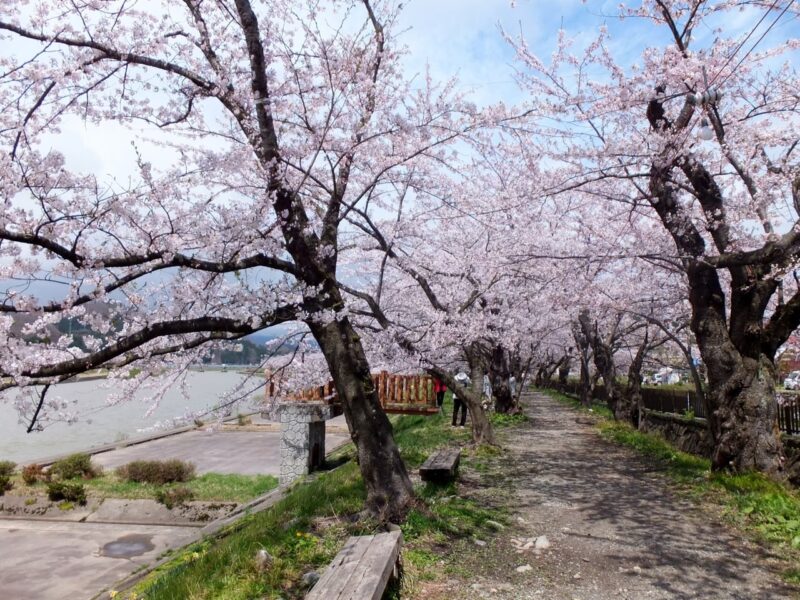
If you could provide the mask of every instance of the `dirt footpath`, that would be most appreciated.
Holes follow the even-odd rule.
[[[503,445],[508,451],[495,467],[513,487],[515,507],[510,525],[489,542],[467,541],[460,547],[461,571],[421,587],[418,598],[576,599],[585,600],[615,598],[638,599],[694,598],[711,599],[766,599],[799,597],[798,592],[780,579],[781,559],[724,525],[697,506],[670,493],[669,481],[631,451],[603,441],[591,425],[577,423],[578,413],[539,393],[526,398],[526,411],[533,419],[504,436]]]

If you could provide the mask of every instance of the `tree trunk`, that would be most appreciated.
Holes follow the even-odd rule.
[[[508,413],[514,408],[514,403],[509,385],[510,370],[508,366],[507,354],[503,346],[498,345],[493,349],[491,367],[489,371],[493,395],[495,399],[495,410],[499,413]]]
[[[563,391],[566,387],[569,375],[571,369],[572,357],[566,355],[566,358],[559,368],[558,371],[558,385],[559,389]]]
[[[589,365],[589,358],[587,353],[582,350],[581,349],[580,360],[579,398],[582,405],[586,407],[590,407],[592,399],[591,396],[592,387],[590,370]]]
[[[480,348],[474,345],[465,351],[470,370],[471,388],[468,393],[463,393],[459,396],[467,402],[472,424],[473,441],[477,444],[496,444],[491,424],[481,403],[483,387],[484,365]]]
[[[617,389],[616,382],[616,371],[611,344],[603,340],[599,334],[597,324],[591,325],[589,311],[585,310],[579,314],[579,321],[583,336],[591,346],[597,376],[603,377],[605,401],[617,420],[629,421],[629,408]]]
[[[709,385],[704,397],[709,426],[715,448],[712,458],[712,469],[730,469],[737,472],[753,469],[770,474],[776,474],[782,471],[784,460],[778,422],[778,409],[775,391],[775,369],[773,359],[760,351],[762,329],[760,322],[756,323],[746,305],[758,305],[758,296],[764,283],[753,281],[748,286],[740,285],[733,295],[730,324],[726,322],[723,293],[716,272],[703,265],[695,265],[687,271],[690,275],[690,300],[693,309],[692,326],[704,362],[708,371]]]
[[[393,438],[392,426],[380,405],[377,392],[372,383],[369,365],[359,337],[346,317],[322,325],[313,321],[308,324],[325,357],[336,388],[337,395],[342,403],[350,434],[357,450],[359,465],[367,491],[367,509],[382,521],[400,522],[404,517],[414,496],[412,484]]]
[[[534,382],[535,387],[539,388],[543,388],[545,379],[544,377],[545,373],[545,369],[544,365],[540,365],[537,370],[535,377]]]
[[[638,428],[640,424],[642,407],[642,395],[641,391],[642,379],[641,371],[644,359],[648,350],[648,336],[646,331],[644,339],[632,361],[628,371],[628,379],[625,391],[625,405],[624,410],[628,412],[626,414],[621,411],[618,420],[625,420],[626,415],[628,423]]]
[[[763,355],[756,361],[747,358],[725,386],[714,386],[710,393],[712,400],[718,407],[712,414],[709,423],[715,444],[712,464],[715,469],[730,468],[738,472],[752,469],[773,473],[782,469],[782,449],[778,424],[778,407],[775,392],[775,368],[773,362]]]
[[[589,362],[590,358],[591,346],[588,339],[584,334],[580,321],[573,321],[571,325],[572,334],[575,341],[580,365],[579,392],[579,400],[583,406],[588,407],[591,405],[592,397],[590,366]]]

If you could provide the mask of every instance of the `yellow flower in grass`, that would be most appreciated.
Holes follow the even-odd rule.
[[[110,590],[108,594],[111,599],[115,598],[118,594],[119,592],[116,590]]]

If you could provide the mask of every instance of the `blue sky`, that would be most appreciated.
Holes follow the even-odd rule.
[[[400,22],[403,40],[408,47],[407,67],[410,73],[422,73],[428,63],[435,79],[457,75],[463,87],[472,91],[476,102],[483,104],[502,100],[510,104],[524,99],[514,82],[514,51],[501,36],[501,28],[514,37],[521,33],[531,48],[546,60],[555,48],[558,30],[563,26],[569,36],[578,42],[591,40],[603,24],[609,28],[614,53],[632,63],[638,59],[644,46],[671,42],[666,28],[656,28],[642,19],[622,19],[617,18],[620,1],[613,0],[517,0],[514,7],[509,0],[409,0],[404,6]],[[727,14],[725,21],[700,28],[694,32],[696,46],[705,46],[713,42],[715,25],[721,27],[727,36],[748,33],[761,15],[752,9]],[[800,37],[800,22],[786,14],[765,40],[765,44],[779,37]],[[627,0],[626,5],[637,6],[640,2]]]

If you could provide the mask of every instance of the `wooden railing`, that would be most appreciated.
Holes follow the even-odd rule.
[[[410,414],[422,414],[438,412],[435,393],[433,389],[433,378],[426,375],[397,375],[383,371],[371,376],[373,384],[377,390],[380,403],[386,412]],[[332,381],[324,385],[308,388],[287,394],[284,399],[289,401],[308,402],[322,402],[333,405],[339,403],[335,388]],[[266,401],[273,399],[279,391],[274,381],[270,379],[266,387]]]

